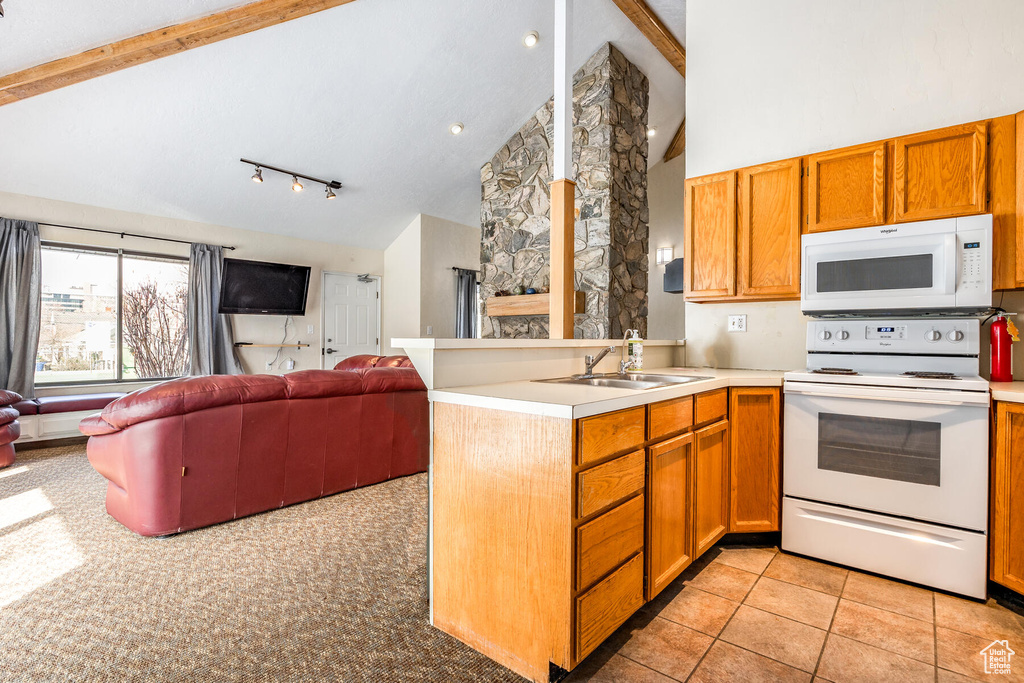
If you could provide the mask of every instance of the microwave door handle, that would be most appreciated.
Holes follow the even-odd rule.
[[[893,398],[885,397],[858,395],[854,396],[835,393],[789,389],[787,393],[824,398],[831,398],[851,400],[868,400],[886,402],[919,403],[933,405],[940,405],[961,406],[966,404],[962,401],[921,399],[906,397]]]
[[[944,240],[946,244],[946,253],[951,254],[954,260],[954,265],[951,269],[948,266],[944,268],[945,286],[945,294],[955,294],[960,275],[960,267],[962,259],[960,255],[960,246],[956,234],[951,233],[945,235]]]

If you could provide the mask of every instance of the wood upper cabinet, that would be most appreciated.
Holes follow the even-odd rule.
[[[808,216],[806,226],[806,232],[815,232],[881,225],[886,222],[886,142],[882,141],[811,155],[807,159],[807,202]]]
[[[695,432],[694,501],[694,560],[715,544],[727,532],[729,487],[728,469],[729,453],[729,421],[723,420]]]
[[[996,402],[996,424],[991,471],[991,539],[990,578],[994,581],[1024,594],[1024,404]]]
[[[780,390],[776,388],[761,388],[746,387],[730,389],[730,422],[731,428],[729,472],[730,476],[730,499],[729,532],[767,532],[780,530],[780,477],[781,473],[780,444],[781,415],[780,410]]]
[[[896,223],[983,213],[987,205],[987,120],[896,138],[894,142],[894,219]]]
[[[687,180],[685,184],[684,235],[685,250],[684,259],[685,294],[688,299],[694,300],[730,297],[736,294],[735,264],[736,264],[736,172],[731,171]]]
[[[800,294],[801,176],[801,159],[793,159],[746,168],[739,171],[737,286],[737,294],[742,297],[798,298]]]
[[[646,599],[651,600],[659,593],[691,563],[693,554],[693,535],[692,531],[693,503],[694,434],[690,433],[649,447],[647,465],[647,529],[646,538],[647,580]]]

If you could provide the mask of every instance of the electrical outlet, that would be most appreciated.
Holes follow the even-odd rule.
[[[747,332],[747,316],[743,314],[741,315],[730,315],[728,318],[728,332]]]
[[[433,326],[428,325],[426,328],[426,334],[430,337],[433,333]]]
[[[314,325],[310,324],[308,325],[307,326],[307,334],[312,335],[314,332]]]

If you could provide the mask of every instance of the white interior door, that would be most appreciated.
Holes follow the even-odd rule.
[[[322,306],[323,316],[323,328],[322,367],[331,368],[346,357],[363,354],[379,354],[379,278],[374,277],[362,282],[356,274],[324,273]]]

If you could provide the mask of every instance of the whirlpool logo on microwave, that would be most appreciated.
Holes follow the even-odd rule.
[[[887,228],[889,229],[884,229],[880,230],[880,234],[885,235],[895,233],[898,231],[898,228]]]

